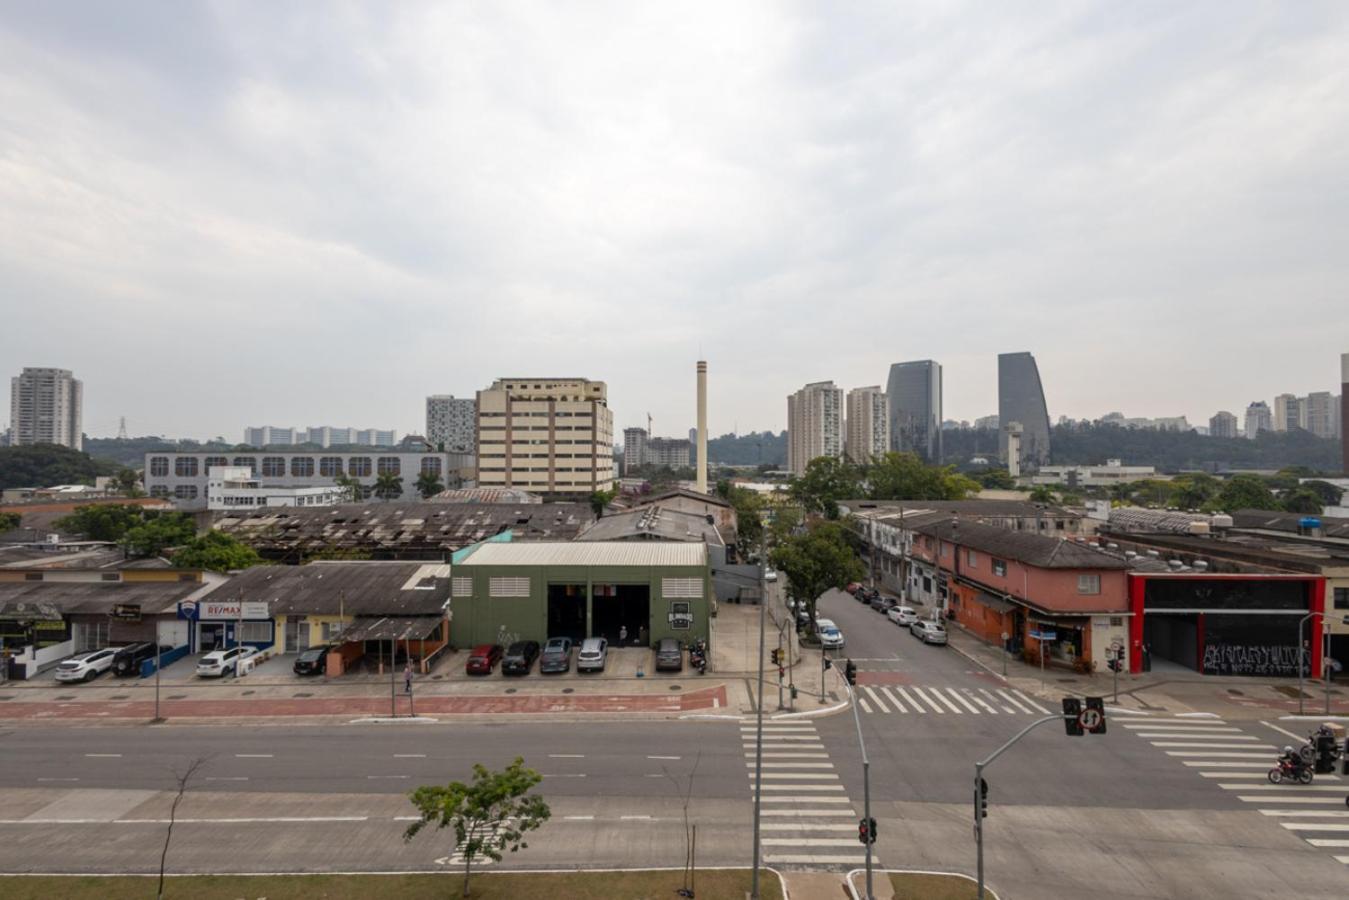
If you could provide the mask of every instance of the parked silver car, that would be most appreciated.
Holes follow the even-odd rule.
[[[910,628],[911,634],[926,643],[931,644],[945,645],[948,641],[947,633],[943,626],[938,622],[930,620],[920,620],[913,623]]]
[[[592,637],[584,640],[578,653],[576,666],[578,672],[593,671],[603,671],[607,660],[607,640],[603,638]]]

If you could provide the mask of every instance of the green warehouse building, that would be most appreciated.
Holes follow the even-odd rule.
[[[548,637],[565,636],[577,641],[592,636],[615,642],[626,627],[629,645],[645,636],[648,645],[668,636],[687,642],[709,638],[709,618],[714,604],[707,547],[701,542],[618,541],[608,542],[488,542],[470,548],[452,564],[451,634],[454,647],[525,640],[545,641]]]

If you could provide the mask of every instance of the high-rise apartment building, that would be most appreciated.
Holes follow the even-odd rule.
[[[607,384],[582,378],[503,378],[477,394],[478,487],[483,488],[515,488],[539,494],[578,496],[612,488],[615,481],[612,412],[607,406]]]
[[[1209,435],[1213,437],[1228,438],[1234,438],[1238,436],[1238,421],[1235,415],[1227,411],[1219,411],[1209,419]]]
[[[1285,393],[1275,397],[1272,420],[1272,430],[1281,432],[1297,430],[1306,428],[1306,424],[1303,401],[1293,394]]]
[[[432,446],[450,452],[473,453],[475,448],[476,414],[475,401],[470,398],[456,398],[451,395],[431,395],[426,398],[426,424],[425,437]]]
[[[633,473],[636,469],[645,464],[646,450],[646,444],[648,437],[648,430],[638,427],[624,428],[624,447],[623,474]]]
[[[687,439],[679,438],[663,438],[650,436],[645,428],[636,427],[624,429],[624,452],[623,471],[625,475],[633,473],[640,467],[646,465],[675,469],[690,468],[695,442]]]
[[[1273,417],[1269,406],[1263,401],[1255,401],[1248,406],[1245,416],[1245,437],[1253,440],[1260,431],[1273,431]]]
[[[1337,429],[1341,436],[1342,448],[1342,473],[1349,477],[1349,436],[1345,436],[1346,423],[1349,419],[1349,353],[1343,353],[1341,357],[1341,376],[1340,415]]]
[[[890,368],[886,391],[889,406],[890,448],[902,452],[914,452],[930,463],[939,463],[942,453],[942,367],[931,359],[893,364]]]
[[[74,377],[70,370],[54,368],[24,368],[20,375],[11,378],[10,443],[15,446],[37,444],[57,444],[78,450],[82,449],[82,382]]]
[[[1339,398],[1329,392],[1311,392],[1300,400],[1301,427],[1318,437],[1329,439],[1337,437],[1335,425],[1336,417],[1336,409],[1339,403]]]
[[[841,457],[843,448],[842,416],[843,410],[843,392],[830,381],[807,384],[794,394],[788,396],[788,444],[787,463],[789,471],[798,475],[803,474],[811,460],[822,456]]]
[[[846,400],[846,425],[845,452],[849,460],[858,464],[865,464],[890,450],[890,416],[888,395],[877,385],[856,388],[848,392]]]
[[[1007,425],[1017,423],[1021,426],[1020,467],[1024,470],[1034,470],[1050,461],[1050,422],[1038,367],[1032,354],[1028,352],[1002,353],[998,358],[999,419],[1000,426],[1000,458],[1005,464],[1008,459]]]

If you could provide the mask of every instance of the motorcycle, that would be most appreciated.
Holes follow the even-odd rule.
[[[690,659],[690,665],[697,670],[700,675],[705,674],[707,665],[706,650],[706,643],[700,639],[694,642],[689,651]]]
[[[1305,785],[1310,784],[1313,779],[1313,769],[1301,759],[1300,755],[1293,752],[1291,748],[1285,748],[1284,752],[1279,758],[1275,767],[1269,770],[1267,777],[1272,784],[1279,784],[1284,781],[1293,781]]]

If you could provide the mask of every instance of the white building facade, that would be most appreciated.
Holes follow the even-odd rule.
[[[54,444],[82,450],[82,382],[74,377],[70,370],[54,368],[24,368],[20,375],[11,378],[10,445],[15,446],[38,444]]]
[[[808,384],[787,398],[788,408],[788,470],[797,475],[803,475],[810,461],[819,457],[841,457],[843,452],[843,392],[830,381]]]
[[[450,452],[475,453],[476,403],[473,398],[457,398],[451,395],[431,395],[426,398],[426,425],[425,436],[432,446]]]
[[[329,506],[337,505],[347,499],[345,489],[334,484],[294,487],[266,486],[248,467],[214,466],[209,469],[206,496],[206,508],[211,511],[236,511],[263,508]]]

